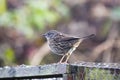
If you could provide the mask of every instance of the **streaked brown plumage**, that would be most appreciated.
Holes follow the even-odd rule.
[[[82,40],[87,39],[85,38],[89,38],[95,35],[93,34],[91,34],[91,35],[80,38],[71,37],[67,35],[62,33],[55,30],[51,30],[47,32],[43,35],[46,37],[49,44],[50,48],[52,52],[58,55],[63,55],[62,59],[60,60],[60,64],[62,62],[65,56],[67,56],[66,60],[64,61],[67,62],[70,56],[74,50],[78,47]]]

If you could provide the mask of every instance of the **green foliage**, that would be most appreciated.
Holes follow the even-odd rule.
[[[6,49],[5,54],[5,64],[9,65],[13,63],[15,59],[14,52],[11,48],[7,48],[9,49]]]
[[[36,26],[38,29],[43,29],[46,24],[52,24],[58,20],[59,18],[59,16],[57,12],[52,10],[50,10],[50,6],[46,1],[46,0],[42,2],[40,1],[35,1],[37,2],[33,1],[30,1],[29,5],[28,3],[28,9],[31,9],[30,16],[31,14],[31,21],[32,25]]]
[[[85,72],[86,70],[86,73],[85,80],[118,80],[120,78],[117,76],[118,77],[114,76],[114,74],[111,74],[110,70],[105,70],[96,68],[90,69],[86,68]]]
[[[3,14],[0,15],[0,24],[1,26],[10,27],[14,27],[20,31],[20,32],[24,34],[28,37],[34,38],[33,37],[34,33],[37,31],[41,31],[46,28],[44,27],[47,26],[51,27],[56,24],[56,22],[60,20],[63,17],[68,16],[69,13],[67,12],[69,11],[67,7],[66,8],[65,4],[62,4],[62,2],[58,0],[50,0],[52,1],[46,0],[31,0],[27,1],[24,1],[25,5],[19,8],[13,9],[15,10],[7,11]],[[2,13],[4,8],[6,9],[6,5],[5,5],[3,9],[0,9],[0,13],[1,11]]]
[[[6,9],[6,0],[0,0],[0,14],[1,14],[5,13]]]

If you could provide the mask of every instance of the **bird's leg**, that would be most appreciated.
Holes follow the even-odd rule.
[[[67,57],[64,63],[68,63],[67,62],[70,57],[72,53],[76,48],[77,47],[72,47],[74,48],[70,49],[66,55]]]
[[[59,62],[59,63],[63,63],[62,62],[66,55],[63,55]]]
[[[74,50],[78,47],[82,40],[79,40],[78,42],[74,44],[72,48],[70,49],[66,55],[67,55],[67,59],[66,57],[65,63],[67,63],[67,62]]]
[[[69,52],[64,55],[63,56],[60,60],[59,63],[62,63],[62,62],[65,57],[66,56],[67,56],[65,62],[63,62],[63,63],[67,63],[68,60],[73,51],[77,48],[74,47],[68,51]]]
[[[73,52],[79,45],[82,41],[82,39],[81,39],[76,43],[74,44],[72,48],[68,51],[69,52],[64,55],[63,56],[59,62],[60,63],[62,63],[63,60],[65,57],[66,55],[67,57],[65,61],[66,62],[63,62],[64,63],[68,63],[67,62]]]
[[[68,57],[66,58],[68,60],[70,56],[69,52],[64,55],[63,56],[60,60],[59,63],[63,63],[67,63],[66,59],[65,62],[63,62],[63,60],[65,57],[66,56]]]
[[[69,59],[71,54],[67,53],[69,54],[66,55],[67,57],[64,63],[67,63],[68,59]]]

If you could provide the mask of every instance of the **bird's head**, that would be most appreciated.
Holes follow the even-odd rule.
[[[61,33],[55,30],[51,30],[42,35],[47,39],[47,40],[55,38],[56,36],[60,34]]]

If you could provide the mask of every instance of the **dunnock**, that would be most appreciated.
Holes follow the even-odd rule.
[[[65,58],[66,55],[66,59],[65,62],[67,63],[68,60],[73,51],[78,47],[82,40],[83,41],[85,39],[89,38],[94,36],[94,34],[89,35],[84,37],[79,38],[71,37],[63,33],[59,32],[55,30],[51,30],[49,31],[44,34],[43,33],[43,37],[44,35],[47,40],[50,48],[52,52],[58,55],[63,55],[63,56],[59,62],[62,63],[64,58]]]

